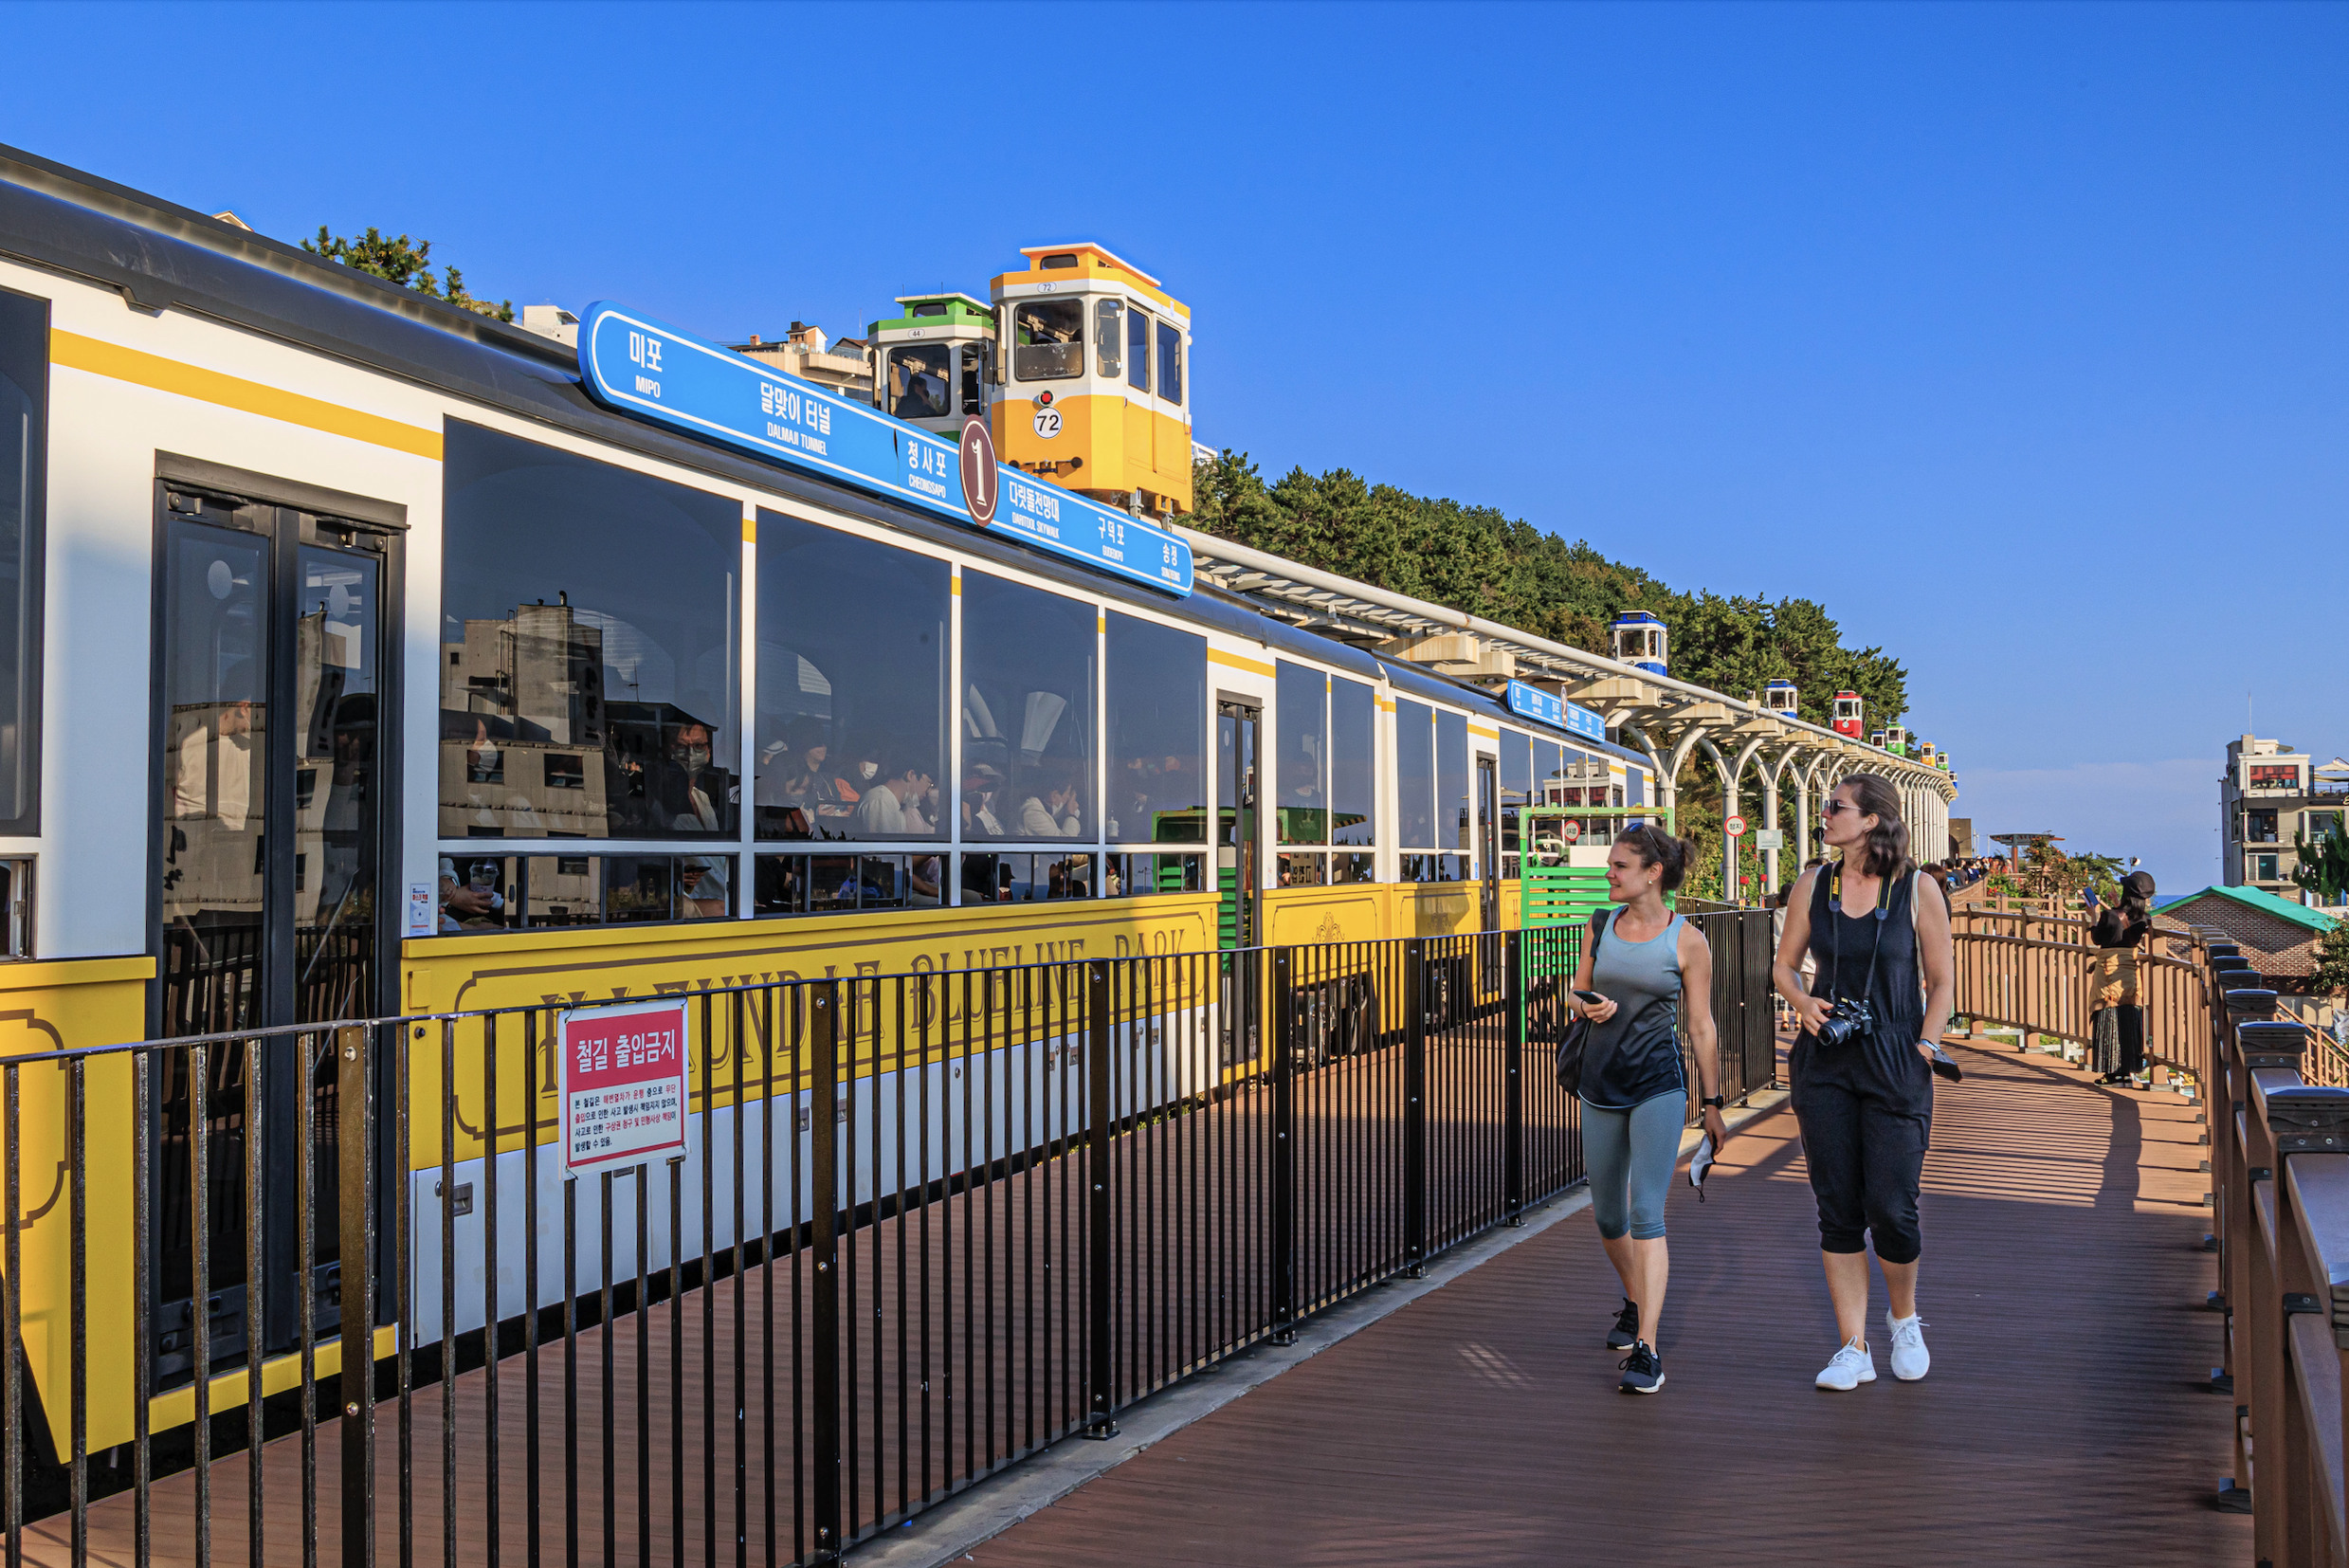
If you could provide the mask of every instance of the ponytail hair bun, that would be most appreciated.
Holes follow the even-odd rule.
[[[1694,846],[1689,840],[1672,835],[1651,823],[1620,830],[1613,843],[1630,848],[1638,857],[1643,867],[1663,866],[1661,889],[1667,892],[1679,889],[1694,853]]]

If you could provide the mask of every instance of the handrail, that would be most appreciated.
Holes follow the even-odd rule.
[[[2024,931],[2044,925],[2085,927],[2086,922],[2009,913],[1960,911],[1953,923],[1956,978],[1955,1014],[1983,1024],[2023,1030],[2027,1046],[2031,1034],[2047,1035],[2085,1048],[2093,1039],[2093,957],[2105,951],[2072,940],[1970,927],[1976,918],[2025,921]],[[2158,1067],[2201,1078],[2207,1054],[2207,1007],[2200,964],[2140,947],[2136,957],[2145,1054]]]
[[[2284,1568],[2314,1564],[2349,1565],[2349,1510],[2344,1507],[2342,1389],[2349,1352],[2349,1056],[2302,1021],[2276,1016],[2276,999],[2218,933],[2197,933],[2212,979],[2210,1081],[2216,1113],[2210,1126],[2220,1287],[2211,1301],[2224,1315],[2223,1363],[2212,1372],[2212,1386],[2235,1398],[2234,1474],[2221,1489],[2219,1504],[2254,1516],[2254,1557]]]

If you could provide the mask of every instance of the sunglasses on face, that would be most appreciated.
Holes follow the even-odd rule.
[[[1858,812],[1861,809],[1851,802],[1837,798],[1830,798],[1822,809],[1822,814],[1830,818],[1842,811],[1848,811]]]

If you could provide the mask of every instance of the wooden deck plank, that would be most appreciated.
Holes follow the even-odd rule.
[[[2198,1381],[2214,1358],[2218,1321],[2198,1307],[2210,1279],[2194,1109],[2173,1099],[2098,1089],[2045,1059],[1966,1049],[1967,1083],[1941,1090],[1922,1203],[1927,1245],[1921,1297],[1937,1363],[1921,1384],[1881,1380],[1849,1395],[1819,1393],[1810,1380],[1834,1344],[1793,1116],[1775,1111],[1735,1140],[1703,1205],[1673,1198],[1674,1278],[1664,1334],[1668,1387],[1653,1399],[1621,1396],[1603,1336],[1617,1292],[1587,1217],[1560,1225],[1178,1433],[973,1553],[979,1565],[1174,1564],[1814,1563],[2207,1563],[2249,1559],[2249,1521],[2214,1512],[2206,1500],[2227,1465],[2228,1405]]]

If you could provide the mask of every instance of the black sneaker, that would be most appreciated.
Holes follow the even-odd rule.
[[[1623,1372],[1619,1385],[1624,1393],[1649,1395],[1660,1391],[1665,1382],[1660,1358],[1653,1348],[1643,1340],[1633,1344],[1628,1357],[1619,1364]]]
[[[1638,1342],[1639,1315],[1637,1306],[1627,1297],[1622,1308],[1607,1335],[1606,1342],[1609,1348],[1620,1351],[1629,1351]]]

